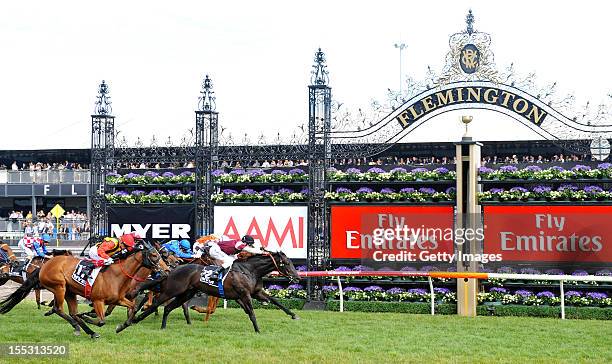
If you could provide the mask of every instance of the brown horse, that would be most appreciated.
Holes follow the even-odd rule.
[[[90,294],[86,295],[84,287],[74,281],[72,275],[79,262],[78,258],[67,256],[54,257],[29,279],[16,291],[0,303],[0,314],[5,314],[26,297],[30,290],[38,284],[52,292],[54,296],[54,306],[48,314],[55,313],[70,323],[74,330],[75,335],[80,335],[81,328],[93,338],[98,338],[99,334],[90,329],[78,313],[77,295],[88,298],[92,301],[98,320],[91,322],[98,326],[105,325],[104,304],[111,304],[119,305],[134,309],[134,303],[125,297],[132,281],[143,267],[152,270],[168,269],[156,249],[146,242],[139,242],[133,250],[118,257],[116,263],[102,269],[98,276]],[[63,304],[65,299],[68,304],[69,316],[64,311]]]

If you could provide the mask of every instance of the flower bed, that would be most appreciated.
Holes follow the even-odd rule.
[[[147,192],[140,190],[135,190],[130,192],[122,191],[117,191],[114,193],[104,195],[107,201],[112,204],[137,204],[160,203],[187,203],[193,201],[194,191],[185,194],[178,190],[172,190],[164,191],[156,189],[147,193]]]
[[[544,169],[536,165],[532,165],[521,169],[511,165],[502,166],[495,170],[488,167],[480,167],[479,172],[481,179],[486,180],[506,180],[519,179],[528,180],[532,179],[537,180],[549,180],[594,179],[607,179],[612,178],[612,163],[600,163],[597,168],[593,168],[583,165],[577,165],[568,170],[560,166],[556,166]]]
[[[431,170],[424,168],[415,168],[409,171],[401,167],[394,168],[388,172],[378,167],[373,167],[364,172],[356,168],[349,168],[343,171],[332,168],[328,171],[330,180],[334,181],[419,181],[454,180],[456,173],[446,168],[442,167]]]
[[[408,187],[397,190],[390,188],[383,188],[379,191],[375,191],[368,187],[362,187],[354,191],[344,187],[339,187],[334,191],[325,193],[325,199],[332,201],[357,202],[360,201],[397,201],[420,202],[441,202],[454,201],[456,195],[454,187],[447,188],[443,193],[432,188],[424,187],[417,189]]]
[[[588,186],[581,188],[577,186],[569,184],[565,184],[556,189],[546,186],[536,186],[529,189],[522,187],[513,187],[507,190],[502,188],[492,188],[489,190],[478,194],[479,200],[483,202],[490,201],[547,201],[551,202],[578,201],[612,201],[612,191],[606,191],[598,186]]]
[[[271,202],[273,205],[281,202],[302,202],[307,200],[308,193],[308,189],[303,189],[299,192],[295,192],[293,189],[283,188],[277,190],[267,189],[260,191],[256,191],[253,189],[248,188],[240,191],[229,189],[224,189],[219,192],[212,195],[212,201],[216,203],[223,202],[237,203],[258,202]]]
[[[236,169],[226,173],[224,170],[216,170],[211,172],[215,183],[251,183],[255,182],[266,183],[283,183],[304,182],[308,180],[308,175],[303,169],[295,168],[288,171],[280,170],[276,169],[267,174],[263,169],[249,169],[251,170]]]
[[[153,185],[176,184],[188,184],[195,183],[195,174],[190,171],[185,171],[178,174],[171,172],[166,172],[160,173],[152,171],[147,171],[142,174],[133,173],[129,173],[122,175],[115,173],[108,173],[106,180],[107,184],[116,185],[127,185],[131,184],[140,185]]]

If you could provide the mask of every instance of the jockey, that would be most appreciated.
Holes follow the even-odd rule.
[[[211,234],[210,235],[202,236],[196,240],[196,241],[193,246],[193,250],[194,254],[198,254],[198,253],[202,254],[205,252],[205,248],[208,244],[208,242],[213,241],[218,241],[221,239],[215,235]]]
[[[222,260],[222,267],[227,269],[232,265],[238,253],[242,251],[245,251],[252,254],[263,254],[264,252],[258,243],[257,247],[253,237],[249,235],[244,235],[241,240],[234,239],[219,241],[209,241],[208,244],[210,247],[209,253],[212,258]]]
[[[27,256],[30,261],[37,256],[41,257],[45,257],[48,253],[46,249],[45,242],[41,239],[37,237],[31,237],[25,236],[19,241],[18,245],[23,251]]]
[[[8,244],[4,244],[0,243],[0,265],[1,265],[15,261],[16,258],[14,254],[10,253],[10,249],[8,246]]]
[[[119,239],[111,237],[107,237],[101,242],[91,247],[89,253],[90,259],[97,261],[103,261],[104,265],[109,265],[113,263],[113,259],[111,256],[124,250],[130,251],[134,248],[135,242],[135,239],[140,238],[133,234],[124,234]]]
[[[33,244],[34,251],[36,252],[36,256],[44,258],[44,257],[49,255],[49,254],[46,247],[46,241],[40,238],[35,238]]]
[[[195,256],[191,249],[191,246],[189,241],[185,239],[179,241],[177,240],[172,240],[162,245],[162,247],[169,251],[173,253],[180,258],[191,258],[198,257],[202,254]]]

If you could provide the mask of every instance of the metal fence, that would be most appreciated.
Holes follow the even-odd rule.
[[[70,218],[61,218],[59,224],[59,231],[57,222],[53,218],[50,222],[52,226],[47,227],[39,226],[39,220],[14,219],[0,218],[0,239],[7,241],[19,240],[26,235],[26,223],[30,223],[33,230],[29,230],[30,234],[39,236],[46,240],[53,240],[57,239],[64,240],[87,240],[89,237],[89,225],[86,220]]]
[[[0,184],[4,183],[13,184],[42,183],[57,184],[66,183],[70,184],[75,183],[90,183],[90,170],[52,170],[30,171],[22,171],[2,170],[0,173]]]

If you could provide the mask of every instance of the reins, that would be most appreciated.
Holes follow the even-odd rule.
[[[120,269],[124,275],[131,279],[135,280],[138,282],[142,282],[146,281],[146,277],[144,278],[140,278],[135,275],[131,275],[127,272],[124,269],[122,260],[119,260],[119,264]],[[142,261],[140,261],[135,257],[133,258],[140,264],[142,264]]]
[[[290,279],[293,277],[291,277],[285,273],[281,271],[275,260],[273,256],[270,252],[266,252],[268,253],[263,254],[269,256],[272,260],[273,263],[276,268],[277,272],[282,276]]]

